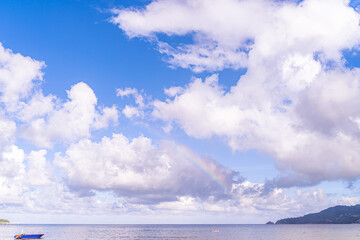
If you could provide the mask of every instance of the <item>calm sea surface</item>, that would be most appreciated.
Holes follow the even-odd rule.
[[[75,240],[116,239],[185,239],[189,240],[193,239],[226,240],[316,240],[351,240],[360,239],[360,225],[277,225],[17,225],[0,225],[0,239],[8,240],[13,239],[13,235],[21,233],[22,228],[27,233],[45,233],[43,239],[52,240]]]

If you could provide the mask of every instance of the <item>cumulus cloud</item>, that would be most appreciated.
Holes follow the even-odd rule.
[[[27,166],[28,158],[24,151],[14,144],[17,136],[17,116],[25,100],[31,96],[38,82],[42,80],[43,74],[41,70],[45,65],[43,63],[21,55],[3,47],[0,42],[0,135],[0,202],[5,206],[16,206],[22,203],[21,197],[35,184],[45,181],[43,174],[37,175],[33,174],[33,169],[35,165],[30,162]],[[38,158],[35,150],[30,157],[36,162]],[[36,111],[33,112],[36,116]]]
[[[46,152],[45,150],[33,151],[29,154],[26,154],[22,149],[15,145],[8,145],[3,148],[0,157],[0,199],[2,204],[13,204],[15,203],[20,205],[24,204],[23,197],[34,190],[33,187],[44,186],[51,184],[50,175],[51,167],[47,164],[45,156]]]
[[[0,173],[1,171],[0,180],[0,196],[1,202],[6,204],[10,203],[12,204],[21,202],[19,198],[26,191],[26,187],[23,184],[24,175],[26,174],[25,166],[23,163],[25,156],[24,151],[16,146],[8,146],[1,152],[0,165]]]
[[[140,117],[142,114],[142,112],[136,107],[131,106],[127,105],[126,105],[124,109],[123,108],[122,112],[127,118],[131,118],[135,116],[138,117]]]
[[[20,102],[20,107],[17,112],[16,116],[20,121],[25,122],[29,122],[32,120],[42,116],[45,115],[53,110],[54,106],[54,102],[58,101],[56,97],[57,96],[50,95],[44,96],[42,92],[38,91],[32,95],[30,100],[25,102]]]
[[[64,141],[69,143],[84,137],[89,137],[91,129],[97,129],[106,128],[112,122],[117,124],[118,112],[115,106],[111,108],[105,107],[100,112],[96,109],[97,103],[97,99],[92,89],[86,84],[81,82],[71,87],[68,92],[67,90],[69,101],[63,102],[51,96],[46,97],[35,95],[33,99],[25,106],[22,119],[27,120],[21,127],[24,137],[39,146],[46,147],[52,147],[54,143]],[[34,107],[40,106],[44,106],[43,110],[31,111]]]
[[[13,53],[10,49],[5,49],[0,42],[0,94],[1,92],[0,101],[4,103],[9,111],[17,111],[17,104],[20,99],[28,97],[34,87],[36,83],[42,80],[43,74],[42,69],[45,65],[43,62],[37,61],[29,57],[25,57],[17,53]]]
[[[2,147],[10,143],[14,140],[16,129],[16,123],[5,117],[3,113],[0,112],[0,149],[1,151]]]
[[[131,140],[120,134],[114,134],[111,138],[105,137],[99,142],[92,142],[86,139],[71,145],[67,150],[65,155],[57,154],[55,161],[57,165],[65,170],[69,184],[73,189],[92,190],[107,190],[116,192],[120,196],[125,196],[135,201],[157,201],[172,200],[178,196],[193,196],[204,198],[211,195],[217,198],[225,197],[227,193],[225,188],[231,188],[231,184],[236,181],[237,173],[208,158],[200,158],[193,154],[189,157],[189,151],[184,146],[180,147],[170,142],[163,142],[158,146],[154,145],[150,139],[142,136]]]
[[[75,203],[80,201],[75,199],[75,194],[69,192],[67,188],[63,187],[63,184],[54,177],[52,167],[46,159],[46,150],[31,151],[28,155],[24,150],[10,142],[1,142],[0,161],[0,195],[1,209],[7,211],[23,213],[28,212],[40,213],[41,212],[63,212],[67,210],[66,205],[71,205],[73,211]],[[56,208],[51,204],[57,203]]]
[[[2,211],[17,213],[60,213],[62,214],[67,213],[72,214],[76,213],[105,212],[110,209],[107,205],[109,203],[99,203],[101,198],[89,197],[79,198],[78,195],[70,191],[59,178],[55,176],[53,166],[46,159],[47,150],[32,151],[28,154],[22,149],[15,145],[9,145],[4,147],[0,155],[0,207]]]
[[[113,105],[110,109],[110,107],[104,107],[100,109],[101,110],[95,113],[95,118],[93,122],[92,127],[95,129],[102,129],[107,128],[110,124],[117,125],[119,116],[119,112],[117,107],[115,106],[117,105]]]
[[[120,98],[133,96],[135,100],[136,106],[126,105],[122,111],[123,114],[128,118],[139,117],[143,117],[144,115],[144,111],[147,106],[146,107],[144,96],[138,92],[138,90],[134,88],[126,88],[124,89],[117,89],[117,96],[118,96],[122,97]]]
[[[92,129],[100,129],[108,127],[111,123],[116,124],[118,120],[118,111],[116,106],[108,107],[97,107],[97,99],[92,89],[86,84],[82,82],[76,84],[67,92],[69,100],[65,102],[53,95],[44,96],[40,87],[43,75],[42,69],[45,65],[44,63],[22,55],[5,48],[0,43],[0,103],[2,103],[0,122],[0,138],[4,140],[14,136],[14,132],[17,128],[16,125],[20,125],[19,129],[22,136],[41,147],[52,147],[54,143],[69,142],[76,140],[83,137],[89,137]]]
[[[342,56],[339,51],[356,46],[359,42],[359,17],[356,11],[348,5],[348,1],[342,0],[305,0],[298,3],[293,1],[249,0],[192,0],[180,1],[162,0],[153,2],[142,8],[133,8],[113,9],[114,15],[111,22],[117,25],[130,37],[143,37],[157,41],[159,46],[159,51],[169,56],[170,64],[199,71],[208,70],[212,71],[227,68],[237,69],[251,65],[251,60],[247,60],[259,54],[268,57],[278,57],[279,53],[284,54],[289,51],[301,49],[302,54],[312,53],[317,51],[323,53],[325,58],[338,59]],[[191,36],[193,43],[174,46],[167,40],[158,40],[157,34],[165,34],[169,36]]]
[[[145,103],[144,102],[144,97],[139,93],[137,89],[133,88],[127,88],[123,89],[117,89],[117,96],[126,97],[133,96],[135,99],[136,104],[140,106],[138,107],[144,107]]]

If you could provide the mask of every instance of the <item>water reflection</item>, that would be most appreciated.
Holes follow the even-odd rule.
[[[28,233],[45,233],[43,239],[50,240],[63,240],[82,239],[86,240],[109,239],[144,239],[148,240],[157,239],[179,239],[218,240],[314,240],[347,240],[360,239],[360,230],[359,225],[0,225],[0,240],[7,240],[14,239],[14,235],[21,233],[22,229]]]

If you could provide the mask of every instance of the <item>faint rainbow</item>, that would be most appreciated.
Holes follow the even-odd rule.
[[[166,139],[167,142],[172,144],[172,146],[175,150],[203,172],[213,180],[214,180],[226,193],[228,189],[226,179],[225,181],[224,176],[219,173],[214,169],[211,168],[205,161],[200,158],[193,152],[184,145],[180,145],[175,142],[169,135],[165,135],[162,131],[160,131],[153,127],[147,127],[146,129],[152,134],[160,138],[161,139]]]
[[[227,192],[227,185],[225,180],[224,177],[208,164],[189,149],[184,145],[178,145],[174,143],[173,142],[175,150],[176,149],[178,153],[182,154],[185,158],[191,162],[197,167],[201,170],[212,179],[222,188]]]

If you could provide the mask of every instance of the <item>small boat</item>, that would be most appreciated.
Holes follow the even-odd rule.
[[[16,235],[15,234],[14,239],[39,239],[45,234],[28,234],[22,233],[24,234]]]

